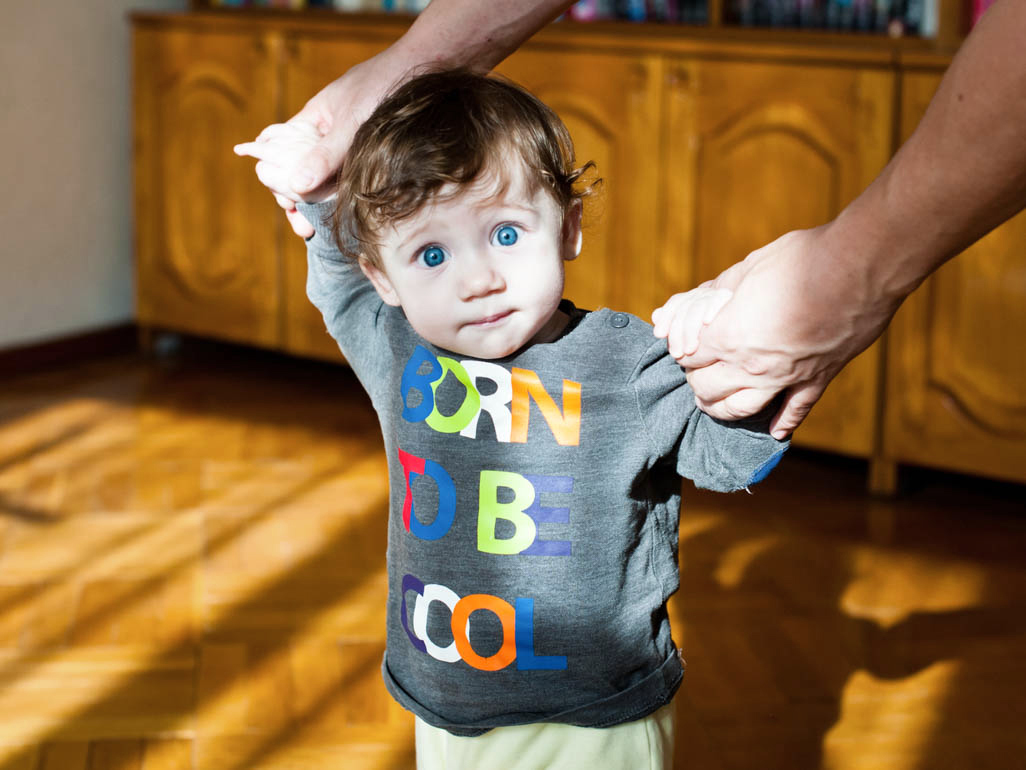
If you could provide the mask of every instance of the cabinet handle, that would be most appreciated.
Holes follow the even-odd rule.
[[[688,90],[691,85],[691,74],[689,68],[682,66],[676,66],[671,68],[667,75],[667,84],[671,89]]]
[[[253,47],[256,54],[261,57],[265,57],[272,56],[276,58],[280,56],[285,46],[285,42],[281,33],[276,31],[270,31],[265,34],[254,38],[254,42]]]
[[[639,62],[633,66],[631,73],[631,78],[634,91],[643,91],[648,81],[649,75],[648,69],[643,63]]]

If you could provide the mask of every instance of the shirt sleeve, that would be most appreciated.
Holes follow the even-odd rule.
[[[695,483],[696,487],[724,492],[747,488],[763,480],[779,461],[789,445],[789,441],[777,441],[768,432],[769,416],[727,422],[710,417],[697,408],[693,392],[683,370],[667,352],[665,340],[657,340],[646,351],[634,373],[633,382],[640,414],[656,457],[675,459],[677,472]]]
[[[328,333],[336,340],[342,353],[372,398],[376,395],[372,388],[385,380],[386,357],[381,354],[389,348],[383,326],[384,304],[355,262],[340,253],[332,235],[330,221],[334,203],[307,204],[300,202],[296,208],[315,228],[315,234],[307,240],[307,295],[323,316]]]

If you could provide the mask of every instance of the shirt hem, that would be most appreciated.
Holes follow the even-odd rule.
[[[387,690],[398,703],[427,723],[459,736],[470,737],[481,735],[494,728],[543,722],[561,723],[584,727],[603,728],[641,719],[670,702],[681,684],[683,676],[683,665],[675,648],[661,665],[639,682],[614,695],[563,711],[550,714],[538,713],[512,712],[476,722],[458,722],[447,719],[427,708],[408,693],[391,674],[386,653],[382,663],[382,674]]]

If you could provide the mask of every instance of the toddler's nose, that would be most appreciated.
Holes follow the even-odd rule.
[[[477,259],[466,266],[462,274],[459,287],[460,299],[465,301],[488,295],[505,289],[505,283],[502,275],[488,259]]]

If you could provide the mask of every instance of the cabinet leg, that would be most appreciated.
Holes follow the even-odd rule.
[[[870,458],[868,480],[868,489],[871,494],[880,496],[891,497],[897,492],[898,484],[898,465],[895,461],[879,457]]]
[[[154,332],[151,327],[142,325],[137,325],[137,343],[139,351],[145,356],[152,356],[154,349]]]

